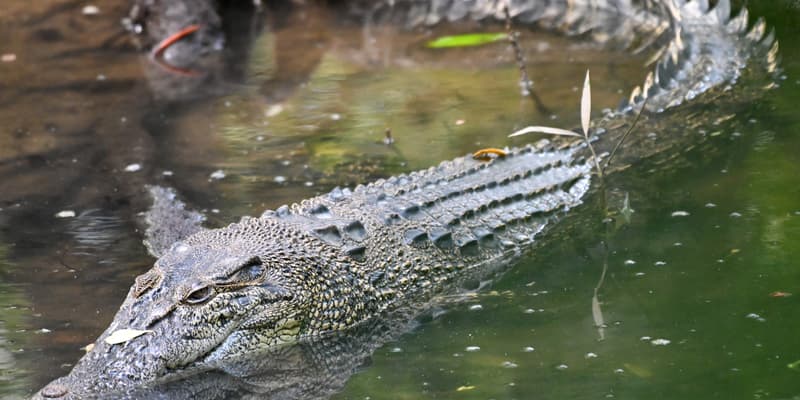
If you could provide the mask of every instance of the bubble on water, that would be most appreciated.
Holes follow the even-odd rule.
[[[729,214],[730,217],[735,218],[739,218],[743,215],[742,214],[737,212],[733,212]]]
[[[624,372],[624,370],[620,368],[618,368],[614,370],[614,373],[617,374],[623,374]]]
[[[174,175],[173,171],[166,170],[162,172],[162,175],[165,176],[172,176]]]
[[[523,348],[523,352],[534,352],[535,350],[535,348],[531,346],[527,346]]]
[[[308,187],[312,187],[314,184],[314,182],[310,181],[306,181],[305,183],[304,181],[304,186]]]
[[[663,266],[667,264],[665,261],[657,261],[653,264],[656,266]]]
[[[470,311],[479,311],[483,309],[483,306],[479,304],[473,304],[475,305],[471,305],[469,308]]]
[[[391,354],[392,353],[401,353],[403,351],[402,348],[398,347],[394,347],[390,349]]]
[[[624,261],[624,265],[635,265],[637,261],[630,259]]]
[[[64,210],[55,214],[55,217],[60,218],[71,218],[76,216],[76,215],[75,211],[71,210]]]
[[[707,208],[712,208],[716,207],[716,204],[714,203],[708,202],[710,203],[706,203],[705,206]]]
[[[519,366],[515,363],[510,361],[505,361],[500,365],[505,368],[516,368]]]
[[[765,319],[759,315],[755,313],[750,313],[746,315],[746,318],[753,319],[760,322],[765,322]]]
[[[679,210],[671,213],[671,216],[674,217],[685,217],[690,215],[690,213],[686,211],[680,210]]]
[[[651,340],[650,343],[655,346],[665,346],[671,343],[671,341],[667,339],[662,338],[658,338],[658,339]]]
[[[136,163],[132,164],[130,164],[125,167],[124,170],[124,171],[129,172],[136,172],[140,170],[141,170],[142,166],[140,164]]]
[[[283,183],[287,181],[287,178],[279,175],[274,177],[274,182],[279,183]]]
[[[585,358],[588,359],[596,358],[599,356],[595,353],[591,352],[585,354]]]
[[[558,370],[565,370],[569,368],[567,364],[560,364],[556,366],[557,371]]]
[[[476,352],[481,350],[482,349],[478,346],[467,346],[465,349],[465,351],[470,352]]]
[[[648,341],[652,339],[650,336],[642,336],[640,339],[640,341]]]
[[[83,7],[81,11],[83,15],[87,15],[88,16],[92,15],[96,15],[100,13],[100,9],[97,6],[93,5],[87,5]]]
[[[645,275],[645,273],[643,272],[638,272],[634,274],[636,275],[634,276],[640,277]]]

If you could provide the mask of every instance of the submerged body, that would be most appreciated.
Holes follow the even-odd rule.
[[[44,398],[117,397],[162,380],[178,379],[182,373],[220,368],[227,360],[275,348],[341,331],[393,314],[412,315],[428,307],[436,295],[454,291],[468,281],[481,279],[522,255],[546,227],[582,202],[591,187],[593,162],[583,142],[558,145],[542,142],[510,151],[508,156],[485,162],[464,157],[425,170],[323,195],[215,230],[194,229],[194,224],[181,228],[174,244],[163,243],[150,249],[160,257],[152,270],[137,278],[114,321],[68,376],[53,382],[36,395]],[[519,21],[552,25],[567,21],[597,35],[619,31],[631,36],[630,25],[658,45],[659,62],[644,84],[631,95],[629,105],[599,121],[598,151],[608,151],[623,134],[632,110],[646,98],[648,110],[655,112],[676,106],[699,95],[735,82],[753,55],[772,59],[764,62],[768,73],[774,72],[772,38],[763,39],[763,24],[757,24],[748,34],[746,12],[729,22],[727,1],[721,1],[716,10],[708,10],[707,3],[675,1],[644,2],[647,7],[635,8],[627,1],[596,2],[567,10],[567,2],[538,7],[534,2],[512,2],[511,11]],[[426,3],[409,2],[402,14],[406,24],[434,23],[441,19],[494,17],[501,9],[492,1],[440,3],[441,9]],[[689,129],[652,122],[649,128],[658,130],[664,139],[655,144],[642,139],[630,140],[622,150],[624,160],[650,157],[699,140]],[[138,333],[123,344],[107,340],[121,329]],[[611,14],[626,24],[604,29]]]

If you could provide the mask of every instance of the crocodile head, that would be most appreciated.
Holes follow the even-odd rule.
[[[40,391],[34,398],[70,398],[105,397],[107,393],[116,393],[115,398],[134,387],[148,386],[167,377],[207,369],[209,365],[244,353],[295,341],[303,332],[310,306],[311,293],[319,288],[315,274],[323,256],[318,248],[310,245],[314,238],[264,219],[249,219],[222,229],[201,231],[174,245],[157,261],[151,270],[138,277],[111,324],[69,374],[52,382]],[[315,249],[316,255],[305,249]]]

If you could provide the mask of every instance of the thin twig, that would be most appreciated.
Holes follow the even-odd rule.
[[[615,154],[629,134],[630,134],[635,127],[639,120],[643,112],[648,101],[649,97],[645,97],[642,105],[633,122],[630,127],[623,136],[617,143],[611,152],[606,162],[605,168],[607,169],[610,165],[613,158]]]
[[[544,105],[542,101],[533,89],[531,81],[528,74],[524,57],[520,46],[517,40],[518,34],[517,32],[513,32],[511,28],[511,19],[509,10],[507,4],[504,8],[505,18],[505,27],[508,40],[512,48],[520,74],[520,83],[524,91],[532,100],[539,114],[548,115],[553,113]]]

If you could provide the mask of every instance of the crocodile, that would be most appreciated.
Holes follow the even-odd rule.
[[[497,273],[531,250],[542,234],[582,204],[597,185],[593,170],[595,160],[585,141],[541,142],[507,150],[505,156],[486,161],[464,156],[430,168],[354,187],[340,189],[216,229],[203,229],[197,213],[151,210],[150,219],[165,230],[149,242],[149,251],[158,258],[152,269],[137,278],[112,322],[70,372],[41,389],[33,398],[126,398],[161,397],[190,389],[175,382],[189,381],[200,391],[205,378],[221,371],[235,370],[242,357],[258,355],[261,360],[303,345],[326,349],[366,328],[368,342],[322,377],[332,383],[314,393],[293,390],[273,392],[278,398],[313,398],[330,396],[355,369],[358,361],[407,323],[410,317],[429,309],[440,296]],[[696,102],[745,106],[762,92],[733,91],[742,79],[771,85],[777,72],[777,44],[761,19],[751,26],[744,8],[732,19],[729,0],[720,0],[713,9],[704,1],[667,0],[663,1],[596,0],[592,1],[510,1],[509,12],[518,22],[593,34],[602,42],[615,32],[637,32],[659,48],[655,68],[620,107],[596,121],[591,140],[600,158],[624,135],[638,109],[647,108],[640,126],[658,134],[659,140],[636,134],[621,147],[617,165],[626,166],[645,160],[669,160],[685,148],[703,141],[705,136],[681,124],[681,109]],[[444,20],[502,18],[502,8],[496,1],[436,1],[395,1],[367,11],[412,25],[433,24]],[[175,202],[171,195],[154,188],[155,198]],[[135,333],[122,341],[111,340],[119,332]],[[297,367],[325,365],[326,361],[317,360]],[[180,388],[165,392],[153,387]],[[270,362],[267,371],[280,371]]]

